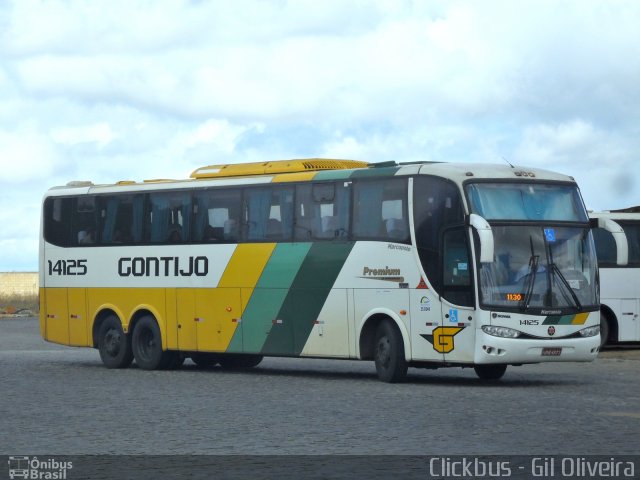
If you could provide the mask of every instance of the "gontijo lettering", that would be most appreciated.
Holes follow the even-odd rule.
[[[208,258],[205,256],[189,256],[186,260],[179,257],[123,257],[118,260],[118,274],[123,277],[132,276],[143,277],[176,276],[206,276],[208,272]]]

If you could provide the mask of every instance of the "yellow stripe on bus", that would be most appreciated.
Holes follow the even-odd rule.
[[[223,292],[223,297],[219,301],[226,297],[225,310],[218,324],[218,343],[215,350],[220,351],[226,350],[233,336],[241,321],[242,315],[257,283],[276,245],[272,243],[264,243],[262,244],[241,244],[237,246],[213,294],[217,297]]]
[[[289,182],[304,181],[308,181],[313,179],[317,173],[316,171],[312,171],[308,172],[288,173],[274,175],[272,182]]]
[[[242,244],[238,245],[225,270],[219,282],[218,287],[242,288],[241,300],[242,304],[241,310],[244,312],[245,308],[262,273],[276,245],[275,243],[263,243],[261,244]]]
[[[589,313],[587,312],[585,313],[576,314],[575,317],[571,323],[574,325],[583,325],[586,321],[589,315]]]

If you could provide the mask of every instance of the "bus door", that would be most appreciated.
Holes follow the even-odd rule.
[[[437,344],[444,356],[445,362],[472,362],[474,355],[475,332],[474,321],[475,312],[474,305],[473,272],[468,239],[468,229],[464,227],[455,227],[445,231],[442,238],[441,260],[442,264],[442,276],[441,327],[438,335],[434,336],[434,345]]]

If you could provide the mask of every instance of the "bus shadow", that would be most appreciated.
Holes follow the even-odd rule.
[[[564,387],[585,385],[583,381],[565,378],[542,378],[538,375],[528,373],[523,375],[515,372],[511,376],[509,370],[502,379],[493,381],[482,380],[476,377],[460,376],[461,370],[455,367],[450,369],[451,373],[442,373],[448,369],[443,368],[430,370],[410,368],[406,379],[393,385],[417,385],[458,387],[463,386],[469,387],[504,388],[531,388],[560,386]],[[277,367],[261,365],[256,367],[243,369],[224,369],[218,365],[211,367],[198,366],[192,363],[186,363],[179,368],[152,372],[155,374],[178,375],[183,373],[197,375],[221,375],[227,377],[238,376],[267,378],[272,377],[285,377],[312,380],[349,381],[369,382],[382,384],[374,371],[369,372],[306,368],[296,367]],[[101,362],[75,361],[75,365],[82,368],[93,369],[106,369]],[[142,374],[150,373],[139,368],[134,362],[129,368],[121,370],[111,370],[126,372],[136,371]]]
[[[556,380],[547,378],[543,379],[537,378],[526,379],[520,376],[516,378],[509,378],[509,371],[502,379],[495,381],[482,380],[475,377],[462,377],[454,374],[450,375],[444,375],[440,373],[431,376],[423,371],[410,369],[405,380],[394,385],[423,385],[456,386],[503,388],[540,387],[582,385],[583,382],[573,380],[561,379]],[[256,377],[286,377],[312,379],[374,382],[381,383],[375,372],[334,371],[296,368],[258,366],[250,369],[223,369],[219,366],[211,367],[201,367],[194,365],[183,365],[180,370],[198,373],[210,373],[218,375],[246,375]]]

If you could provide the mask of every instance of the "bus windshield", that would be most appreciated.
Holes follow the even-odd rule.
[[[597,272],[595,249],[592,235],[587,224],[588,218],[576,185],[531,183],[470,183],[466,188],[472,212],[480,215],[490,221],[494,239],[495,253],[494,262],[480,265],[479,279],[482,304],[490,307],[537,311],[545,310],[578,311],[597,308],[598,303]],[[584,225],[559,226],[557,222],[578,222]]]
[[[560,221],[589,222],[576,185],[529,183],[475,183],[466,186],[472,212],[480,215],[488,220],[545,221]]]
[[[562,227],[512,225],[492,227],[495,245],[494,263],[480,264],[479,278],[482,303],[487,306],[523,310],[558,309],[571,311],[596,308],[599,302],[596,278],[596,257],[591,234],[587,227]]]

